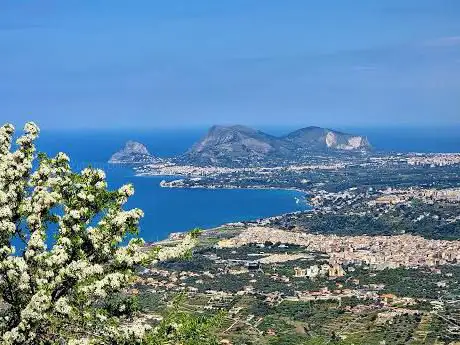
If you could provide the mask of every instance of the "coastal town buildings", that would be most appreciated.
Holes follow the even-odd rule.
[[[405,234],[392,236],[345,236],[310,234],[302,232],[293,232],[263,227],[251,227],[234,238],[220,241],[217,246],[224,248],[229,247],[237,247],[253,243],[263,243],[267,241],[291,244],[307,247],[311,250],[328,254],[330,265],[339,265],[355,263],[369,264],[374,269],[381,270],[386,268],[436,266],[451,263],[460,262],[460,241],[434,240],[427,240],[422,237]],[[344,274],[341,269],[337,268],[330,272],[337,277]],[[298,271],[298,275],[314,276],[315,269],[309,272]]]

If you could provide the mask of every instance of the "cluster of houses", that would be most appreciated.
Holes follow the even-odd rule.
[[[297,278],[307,277],[311,279],[327,276],[331,278],[343,277],[346,273],[342,266],[337,264],[332,265],[324,264],[322,265],[313,265],[307,268],[303,268],[297,267],[294,268],[294,276]]]
[[[290,244],[306,247],[310,251],[314,251],[327,254],[329,258],[329,264],[333,265],[364,264],[368,265],[373,269],[381,270],[386,268],[409,267],[431,267],[460,262],[460,241],[429,240],[422,237],[407,234],[391,236],[343,236],[312,234],[301,232],[296,232],[264,227],[251,227],[233,238],[220,241],[217,246],[224,247],[238,247],[250,244],[268,242]]]

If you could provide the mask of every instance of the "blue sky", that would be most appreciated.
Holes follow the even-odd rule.
[[[0,0],[0,120],[18,124],[32,119],[45,128],[109,128],[192,127],[214,124],[239,123],[250,125],[283,126],[319,125],[330,126],[460,125],[460,0],[317,0],[258,0],[106,1],[88,0],[36,1]]]

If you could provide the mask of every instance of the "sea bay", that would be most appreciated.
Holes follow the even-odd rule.
[[[196,131],[156,131],[152,132],[134,131],[129,132],[89,131],[49,132],[44,131],[37,143],[37,151],[53,155],[60,151],[67,153],[70,157],[72,168],[77,171],[89,166],[103,169],[106,173],[109,186],[113,190],[127,183],[133,183],[136,192],[126,206],[131,208],[136,207],[142,209],[145,215],[140,224],[140,235],[147,241],[156,241],[167,237],[169,233],[194,229],[214,227],[225,223],[251,220],[278,215],[284,213],[308,209],[308,205],[303,201],[303,193],[291,190],[207,189],[160,188],[161,179],[170,180],[178,177],[163,176],[147,177],[136,176],[131,168],[107,163],[111,154],[122,147],[127,140],[132,139],[144,143],[153,154],[165,157],[177,155],[185,151],[203,133]]]

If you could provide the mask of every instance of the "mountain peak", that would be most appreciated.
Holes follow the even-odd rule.
[[[237,124],[235,125],[214,125],[209,129],[208,134],[212,133],[221,132],[227,132],[229,131],[247,133],[254,133],[258,132],[258,131],[252,128],[243,125],[239,125]]]
[[[124,152],[129,153],[133,153],[150,155],[150,154],[146,146],[141,143],[134,141],[130,140],[128,141],[127,141],[123,150]]]
[[[186,154],[187,158],[192,161],[202,164],[218,164],[236,162],[242,165],[252,162],[258,161],[268,156],[281,150],[281,141],[275,137],[252,128],[240,125],[221,126],[217,125],[211,127],[206,135],[191,148]]]
[[[137,164],[144,163],[142,164],[151,163],[155,163],[159,161],[159,159],[150,154],[146,146],[141,143],[131,140],[129,140],[121,150],[112,155],[108,163],[129,164]]]
[[[345,133],[330,129],[312,126],[300,129],[290,133],[284,137],[284,139],[298,146],[306,148],[310,150],[323,150],[327,149],[340,150],[344,150],[348,151],[353,150],[369,150],[371,147],[369,142],[366,137]]]

